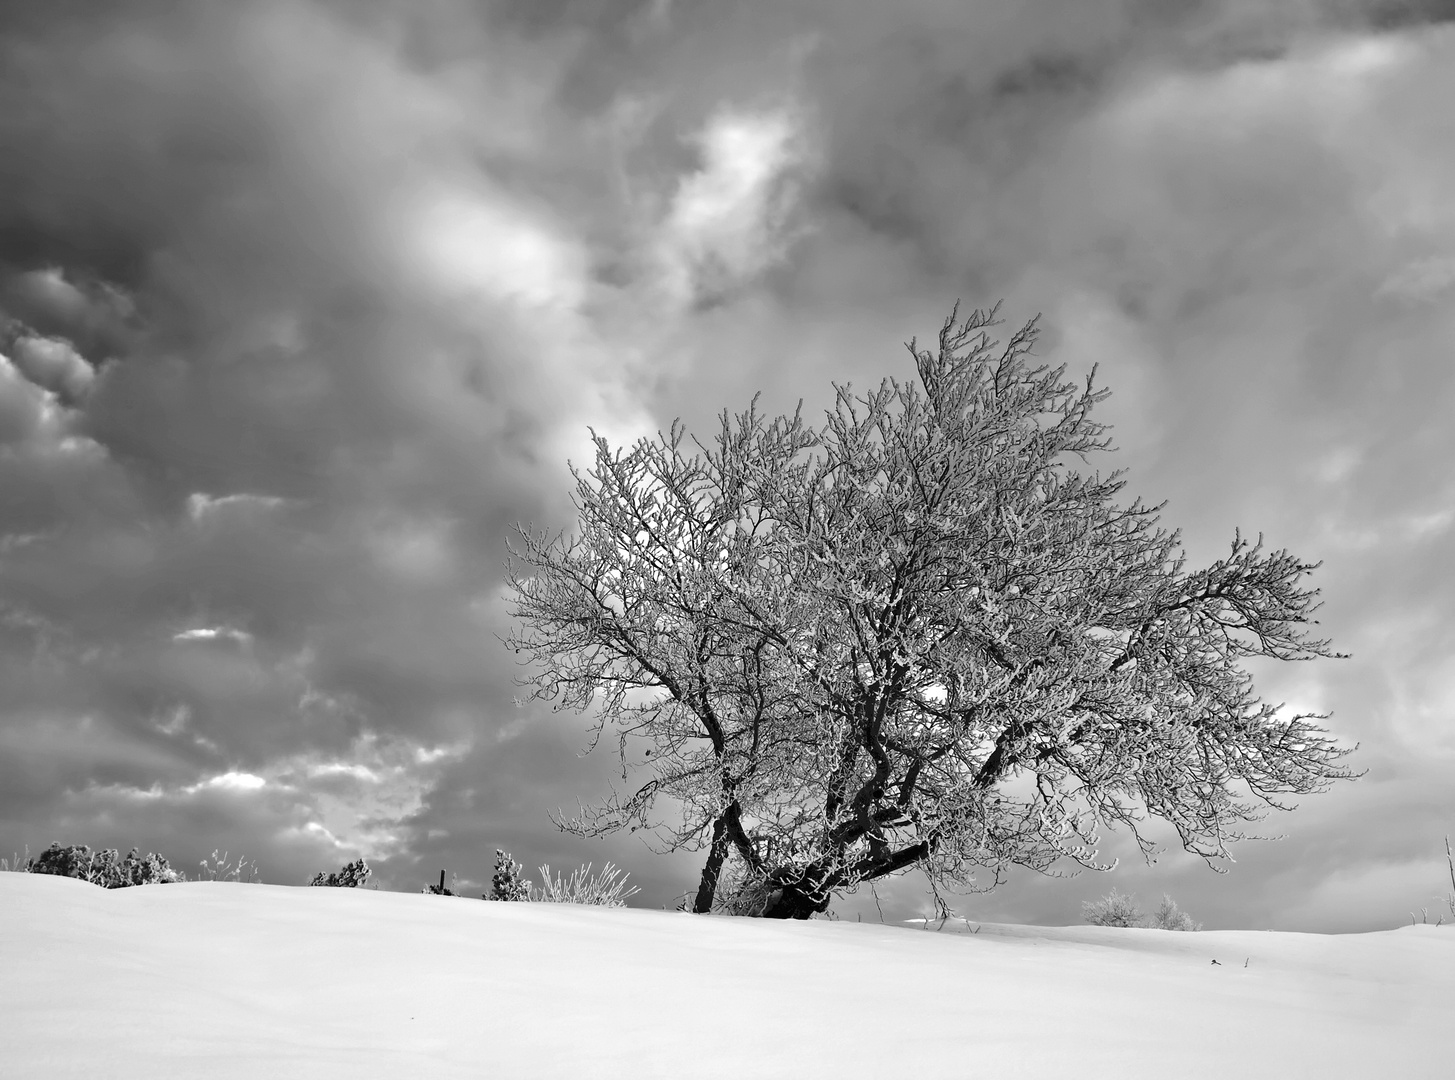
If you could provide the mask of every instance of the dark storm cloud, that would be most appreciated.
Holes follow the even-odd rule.
[[[291,810],[253,841],[266,852],[284,822],[295,835],[315,809],[306,769],[337,756],[372,762],[371,737],[403,762],[381,781],[404,802],[360,791],[364,806],[383,801],[396,826],[433,778],[413,752],[466,754],[470,735],[512,716],[509,669],[492,649],[501,535],[512,518],[538,516],[535,471],[561,476],[559,455],[533,449],[594,394],[590,335],[554,316],[564,338],[530,327],[510,309],[523,303],[546,322],[573,251],[480,174],[473,155],[529,150],[530,101],[493,127],[472,117],[474,87],[439,87],[421,80],[390,48],[304,4],[193,8],[184,19],[154,17],[145,9],[24,26],[6,37],[3,140],[26,164],[3,175],[6,340],[16,452],[5,461],[6,764],[27,763],[6,786],[6,821],[85,821],[80,806],[132,837],[163,808],[202,827],[209,776],[254,777],[223,789],[239,807],[251,796]]]
[[[1443,24],[1455,21],[1455,3],[1450,0],[1375,0],[1358,5],[1357,9],[1373,28],[1385,30]]]
[[[569,525],[565,457],[582,460],[588,423],[619,443],[683,415],[699,434],[761,389],[770,410],[827,405],[830,382],[910,374],[901,342],[931,336],[952,302],[1005,299],[1008,321],[1045,311],[1043,354],[1080,372],[1099,362],[1134,490],[1169,506],[1197,561],[1218,555],[1236,524],[1325,563],[1326,628],[1354,661],[1269,674],[1270,695],[1323,710],[1383,773],[1308,810],[1304,859],[1251,856],[1208,903],[1209,918],[1269,911],[1272,890],[1300,890],[1308,920],[1336,923],[1330,881],[1383,867],[1381,833],[1429,811],[1449,766],[1455,691],[1447,675],[1450,546],[1448,300],[1455,278],[1450,118],[1452,43],[1439,5],[1118,2],[950,3],[316,3],[22,7],[0,37],[0,538],[0,839],[148,844],[188,859],[240,844],[286,881],[365,851],[397,888],[445,867],[480,885],[498,843],[531,865],[614,857],[662,904],[691,884],[692,860],[655,860],[628,836],[597,846],[560,838],[544,815],[621,782],[609,754],[580,759],[581,720],[515,709],[499,587],[504,535],[514,519]],[[1041,918],[1074,918],[1081,895],[1015,883],[1003,896]],[[887,889],[902,915],[920,902],[909,879]]]

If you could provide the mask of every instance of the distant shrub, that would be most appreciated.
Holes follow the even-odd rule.
[[[0,857],[0,872],[16,872],[21,873],[28,872],[31,861],[27,844],[25,857],[12,853],[12,857],[8,859]]]
[[[1173,931],[1198,931],[1203,927],[1183,911],[1169,895],[1164,894],[1158,908],[1149,919],[1137,905],[1135,897],[1119,893],[1114,889],[1100,901],[1083,903],[1083,918],[1090,923],[1103,926],[1150,928]]]
[[[257,864],[239,856],[235,864],[229,864],[229,852],[220,853],[215,848],[211,855],[211,861],[205,858],[199,862],[199,880],[212,881],[230,881],[242,883],[258,883]]]
[[[481,897],[493,901],[531,901],[531,882],[520,877],[523,867],[514,861],[511,855],[497,847],[495,854],[495,864],[490,894]]]
[[[1095,925],[1121,927],[1139,927],[1144,925],[1145,915],[1138,907],[1133,896],[1120,894],[1114,888],[1106,897],[1098,901],[1083,902],[1083,916],[1086,921]]]
[[[497,847],[491,892],[481,896],[485,900],[514,902],[572,903],[614,907],[625,907],[627,898],[641,891],[635,887],[628,888],[625,875],[608,862],[599,875],[592,876],[590,864],[579,868],[568,877],[552,876],[549,866],[544,865],[539,868],[544,880],[540,889],[534,888],[532,881],[522,878],[523,866],[514,861],[511,854]]]
[[[1452,854],[1450,839],[1448,835],[1444,838],[1447,856],[1447,864],[1451,881],[1452,891],[1442,898],[1448,910],[1451,919],[1455,921],[1455,854]],[[1419,922],[1428,924],[1429,909],[1421,906]],[[1444,925],[1446,916],[1437,913],[1437,926]],[[1411,915],[1412,924],[1417,921],[1412,910]]]
[[[75,878],[110,889],[157,883],[172,883],[186,880],[185,875],[170,867],[166,857],[151,853],[141,857],[135,847],[122,859],[115,848],[93,852],[87,845],[64,846],[54,843],[27,864],[29,872]]]
[[[340,871],[326,874],[319,872],[309,884],[312,886],[355,888],[363,885],[372,873],[371,869],[362,857],[358,861],[344,865]]]
[[[1202,925],[1194,921],[1186,912],[1182,911],[1169,895],[1165,894],[1151,920],[1151,927],[1164,930],[1193,932],[1202,930]]]
[[[584,904],[611,907],[625,907],[627,898],[641,891],[635,887],[627,888],[625,879],[629,874],[623,874],[608,861],[598,876],[592,877],[590,864],[579,868],[569,878],[551,877],[549,866],[540,867],[544,882],[540,890],[530,890],[529,899],[535,902]]]

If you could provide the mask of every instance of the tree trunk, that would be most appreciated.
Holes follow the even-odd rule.
[[[692,910],[696,914],[705,914],[710,912],[714,900],[721,869],[726,856],[729,840],[727,833],[727,811],[715,819],[709,855],[703,870],[699,888]]]

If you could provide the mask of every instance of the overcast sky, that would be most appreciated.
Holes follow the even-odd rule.
[[[656,856],[635,835],[588,843],[557,834],[546,814],[607,792],[615,758],[580,755],[587,721],[518,707],[501,590],[503,544],[514,521],[570,525],[568,458],[584,459],[588,424],[619,442],[683,419],[699,432],[761,390],[771,412],[828,405],[831,383],[914,376],[903,340],[932,337],[952,304],[1003,304],[1009,324],[1043,312],[1042,358],[1079,374],[1099,363],[1128,492],[1161,502],[1196,564],[1219,556],[1237,527],[1322,565],[1323,629],[1352,659],[1258,670],[1267,697],[1323,712],[1367,774],[1266,823],[1282,842],[1241,844],[1226,876],[1175,850],[1149,868],[1117,837],[1118,872],[1056,881],[1018,872],[997,891],[952,902],[962,914],[1006,921],[1068,923],[1113,885],[1153,901],[1165,890],[1210,927],[1340,930],[1393,926],[1433,898],[1446,876],[1440,837],[1455,829],[1455,427],[1455,4],[1441,0],[897,0],[661,0],[56,2],[0,8],[0,852],[72,842],[160,851],[186,870],[217,847],[256,859],[264,880],[292,884],[363,854],[387,888],[416,889],[446,868],[476,893],[487,886],[496,845],[529,865],[616,861],[656,907],[695,887],[701,855]],[[925,909],[924,878],[914,873],[877,889],[887,918]],[[877,914],[867,890],[835,910]]]

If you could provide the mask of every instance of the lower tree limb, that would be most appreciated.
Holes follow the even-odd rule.
[[[768,902],[761,917],[773,919],[790,919],[807,920],[814,914],[826,911],[832,896],[829,888],[814,883],[809,875],[793,878],[775,874]]]
[[[910,866],[929,855],[933,845],[928,841],[921,841],[898,851],[876,858],[866,858],[848,868],[831,869],[827,863],[812,864],[806,868],[781,868],[770,875],[771,893],[762,917],[781,919],[805,919],[827,910],[835,888],[846,883],[874,880]]]

